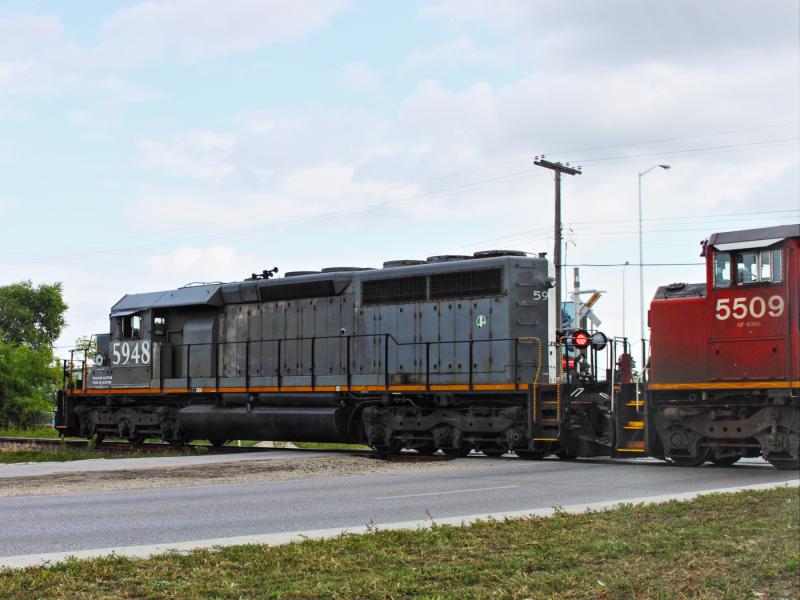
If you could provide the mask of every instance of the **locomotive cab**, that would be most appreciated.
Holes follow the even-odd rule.
[[[706,284],[675,284],[659,288],[648,312],[651,335],[650,377],[648,384],[650,453],[667,458],[678,464],[697,465],[709,460],[727,465],[744,456],[762,456],[780,468],[797,468],[800,455],[800,397],[800,357],[798,259],[800,251],[800,225],[782,226],[714,234],[704,244]]]

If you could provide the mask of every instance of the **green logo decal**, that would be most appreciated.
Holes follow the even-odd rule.
[[[474,321],[475,325],[479,328],[483,328],[487,323],[488,320],[486,316],[480,314],[475,317]]]

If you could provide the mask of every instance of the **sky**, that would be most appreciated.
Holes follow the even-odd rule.
[[[429,2],[362,0],[157,0],[141,1],[0,0],[0,285],[22,280],[63,283],[68,324],[56,348],[62,357],[79,336],[108,331],[108,310],[123,294],[174,288],[197,281],[234,281],[275,265],[284,271],[332,266],[380,266],[382,261],[501,248],[553,253],[553,180],[550,172],[532,165],[535,155],[582,166],[582,174],[563,181],[563,214],[567,265],[580,265],[582,287],[607,290],[594,309],[608,334],[639,335],[638,267],[604,266],[638,262],[638,174],[661,162],[672,169],[652,169],[642,180],[645,299],[661,284],[704,281],[699,242],[713,232],[800,222],[800,2],[796,0],[561,0],[433,0]]]

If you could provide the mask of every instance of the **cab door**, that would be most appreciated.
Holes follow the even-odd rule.
[[[714,279],[711,291],[711,337],[709,341],[708,368],[710,381],[783,380],[787,378],[788,352],[786,321],[787,315],[787,287],[785,281],[785,243],[776,247],[739,249],[729,252],[714,251]]]
[[[111,367],[113,387],[149,387],[151,379],[152,351],[150,328],[150,312],[146,310],[138,311],[125,311],[112,316],[113,324],[113,333],[109,349],[109,362]]]

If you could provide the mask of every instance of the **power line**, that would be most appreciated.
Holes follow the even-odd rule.
[[[54,259],[71,259],[92,256],[98,253],[111,254],[126,254],[145,249],[169,246],[201,240],[222,239],[232,235],[254,233],[269,227],[278,227],[311,222],[363,213],[414,200],[439,195],[454,193],[495,182],[530,176],[532,172],[525,170],[506,174],[401,198],[359,207],[344,211],[331,211],[310,216],[263,224],[258,226],[236,229],[183,238],[124,247],[102,249],[70,254],[42,255],[15,263],[19,265],[33,264]],[[628,155],[613,156],[575,161],[584,163],[632,160],[643,157],[692,153],[761,146],[800,140],[796,137],[737,144],[732,144]],[[595,147],[594,149],[621,147],[718,135],[778,127],[788,124],[774,125],[696,135],[634,143]],[[445,179],[465,174],[478,172],[495,167],[495,166],[464,171],[425,180],[422,183]],[[382,193],[411,186],[411,183],[387,188],[377,193]]]
[[[622,155],[607,157],[578,160],[572,161],[577,164],[580,164],[618,160],[628,160],[636,158],[661,156],[710,151],[725,149],[733,149],[771,144],[779,144],[800,141],[800,137],[795,137],[744,143],[712,146],[657,152],[643,153],[630,155]]]
[[[738,212],[728,213],[719,213],[700,215],[687,216],[683,217],[679,216],[671,217],[652,217],[643,219],[644,222],[657,221],[688,220],[717,219],[725,217],[736,217],[758,215],[765,215],[795,213],[800,213],[800,208],[796,209],[787,209],[767,211]],[[617,219],[619,220],[587,221],[569,221],[569,225],[584,225],[617,223],[638,222],[638,219]]]
[[[677,263],[642,263],[629,262],[625,263],[589,263],[569,264],[564,266],[573,267],[616,267],[633,266],[652,267],[675,266],[696,266],[705,265],[705,262]]]
[[[619,144],[581,148],[563,151],[544,153],[548,156],[564,154],[571,154],[577,152],[586,152],[599,150],[651,144],[678,141],[703,137],[711,137],[736,133],[740,133],[791,126],[800,124],[800,121],[794,121],[785,123],[730,130],[685,136],[667,138],[638,142],[634,142]]]
[[[96,250],[89,252],[40,256],[32,259],[10,264],[23,265],[49,261],[55,259],[64,260],[98,255],[98,253],[120,255],[134,252],[144,249],[168,246],[194,241],[225,238],[231,235],[249,234],[259,232],[269,227],[283,227],[287,226],[339,218],[364,213],[409,201],[440,195],[448,194],[479,186],[520,177],[528,177],[533,176],[529,169],[447,188],[422,193],[407,197],[341,211],[331,211],[310,216],[263,224],[258,226],[229,230],[224,232],[179,239],[125,247]]]

